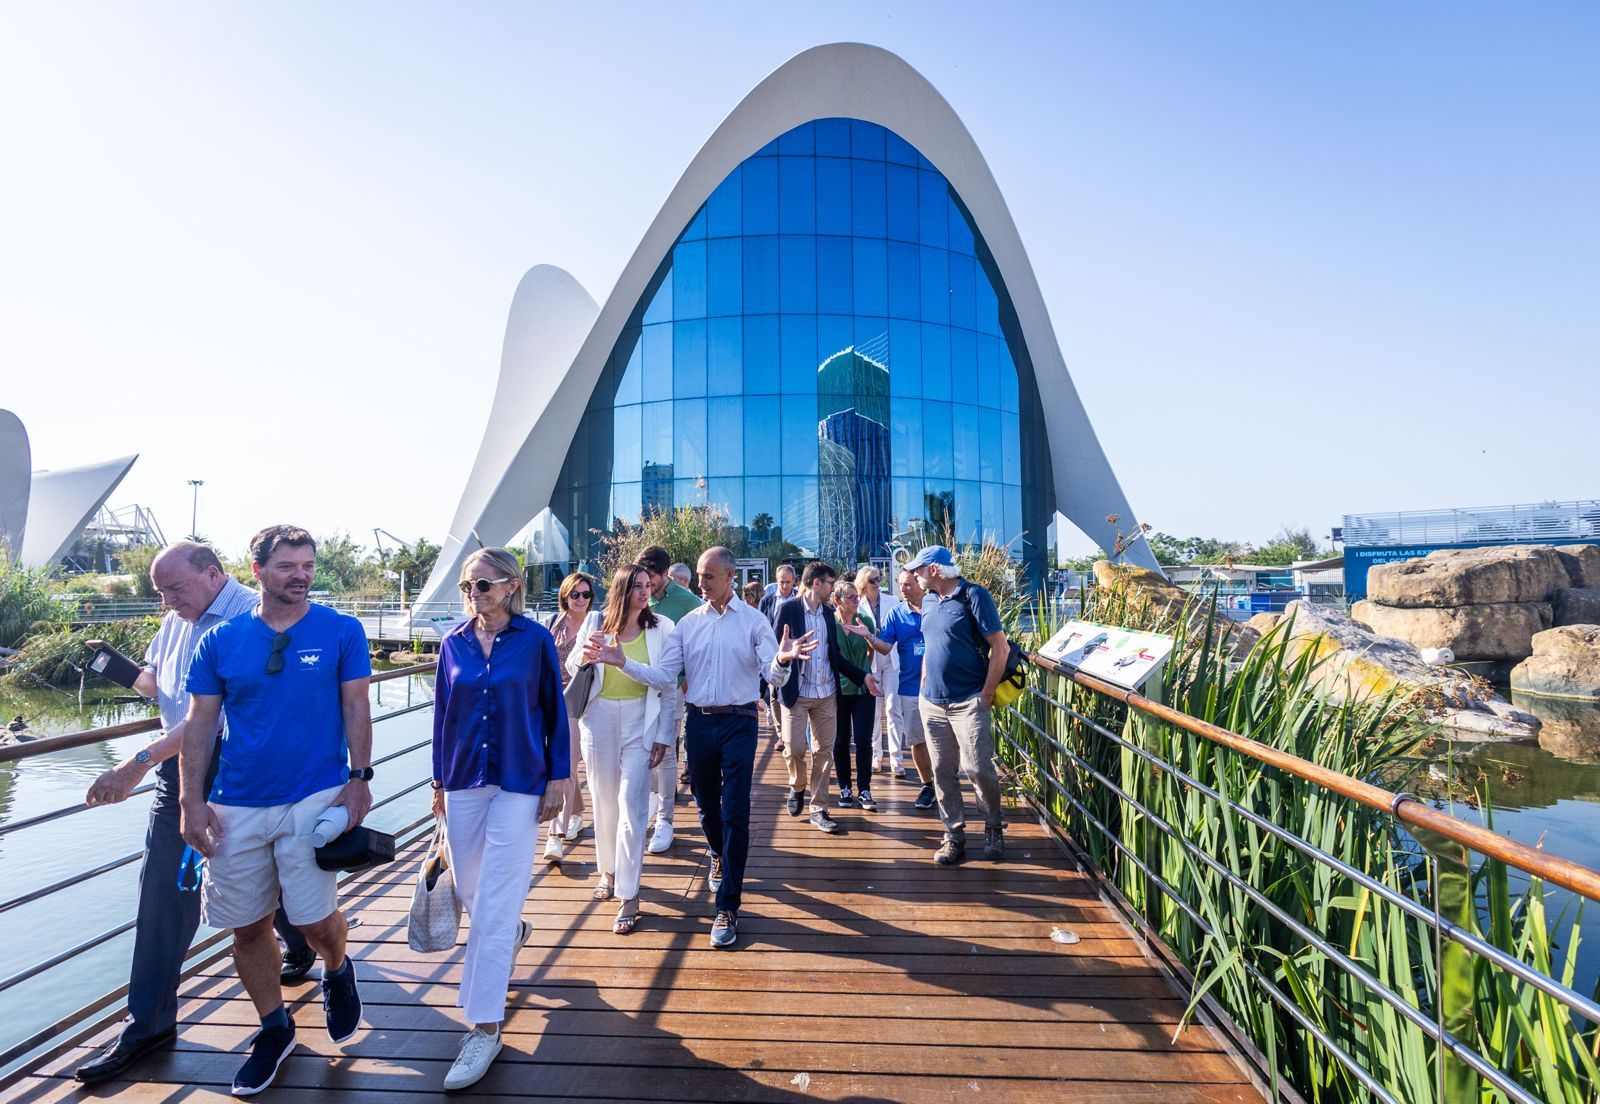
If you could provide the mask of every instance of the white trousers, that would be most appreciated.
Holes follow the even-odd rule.
[[[678,785],[678,748],[682,738],[686,701],[685,689],[679,687],[671,697],[675,702],[671,724],[674,739],[661,762],[653,771],[652,791],[649,803],[650,813],[669,825],[673,825]]]
[[[495,786],[445,792],[447,836],[457,894],[471,921],[457,1002],[469,1024],[495,1024],[504,1018],[511,972],[519,944],[521,910],[529,890],[537,836],[540,796],[506,792]]]
[[[902,769],[905,744],[900,728],[896,723],[897,703],[900,695],[886,689],[878,709],[875,713],[875,722],[873,747],[880,753],[886,748],[891,772],[897,772]]]
[[[600,873],[614,877],[616,898],[627,900],[638,896],[644,851],[644,834],[651,784],[648,762],[649,749],[644,728],[645,697],[617,701],[598,697],[589,703],[580,721],[581,747],[588,778],[594,827],[596,859]]]
[[[583,812],[584,802],[578,766],[581,753],[579,728],[573,724],[570,728],[570,747],[569,751],[570,775],[567,780],[550,784],[562,788],[563,802],[560,812],[547,824],[547,836],[565,836],[571,826]]]

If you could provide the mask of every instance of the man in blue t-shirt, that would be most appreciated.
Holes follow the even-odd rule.
[[[995,770],[991,707],[1008,658],[1008,643],[993,598],[985,588],[963,579],[950,551],[940,545],[924,548],[907,566],[939,601],[924,609],[922,627],[925,647],[920,702],[933,768],[937,803],[947,834],[934,859],[942,865],[956,865],[965,860],[965,809],[958,771],[964,769],[973,783],[978,811],[985,821],[984,859],[999,860],[1004,854],[999,786]]]
[[[345,953],[347,925],[337,906],[336,873],[316,866],[312,829],[332,808],[341,806],[354,828],[371,807],[371,718],[368,694],[371,666],[364,630],[355,618],[307,601],[315,570],[315,544],[308,531],[290,526],[271,526],[251,541],[253,571],[262,592],[257,608],[209,629],[200,640],[187,676],[188,726],[180,758],[182,835],[205,859],[201,913],[206,925],[233,930],[236,969],[262,1020],[250,1054],[233,1081],[233,1095],[252,1095],[268,1086],[295,1043],[295,1028],[283,1004],[272,918],[281,894],[284,911],[324,962],[322,981],[328,1033],[336,1044],[354,1035],[363,1013],[353,968]],[[219,714],[225,707],[228,720],[214,785],[205,792]]]
[[[921,715],[919,694],[922,680],[924,649],[923,623],[925,592],[915,573],[908,568],[900,572],[899,591],[903,599],[888,611],[876,639],[861,625],[846,626],[848,630],[863,638],[879,654],[896,653],[898,664],[898,687],[891,699],[891,723],[901,747],[909,749],[922,785],[913,805],[919,809],[931,809],[935,802],[934,774]]]

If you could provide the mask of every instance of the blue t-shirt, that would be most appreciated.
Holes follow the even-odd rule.
[[[925,675],[920,693],[921,697],[936,704],[955,704],[979,696],[986,681],[989,661],[987,644],[981,649],[976,639],[1003,629],[993,597],[981,586],[962,580],[959,585],[970,592],[964,601],[959,589],[929,608],[925,599],[922,626],[925,645]],[[975,633],[967,602],[977,614],[977,629]]]
[[[921,611],[902,601],[891,608],[885,617],[883,626],[878,635],[883,642],[893,644],[896,649],[899,671],[898,693],[910,697],[917,696],[921,685],[924,645]],[[930,599],[924,598],[925,606]]]
[[[371,663],[363,627],[357,619],[313,602],[301,620],[287,630],[290,642],[283,652],[284,667],[274,675],[266,672],[276,632],[261,619],[258,608],[211,628],[199,641],[185,684],[189,694],[221,696],[228,721],[211,800],[223,805],[256,807],[288,804],[348,781],[348,762],[341,699],[341,684],[371,676]]]

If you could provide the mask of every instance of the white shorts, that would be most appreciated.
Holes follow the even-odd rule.
[[[290,922],[299,927],[327,918],[337,908],[337,872],[317,868],[311,833],[320,816],[340,793],[342,786],[320,791],[291,804],[260,807],[212,804],[223,830],[214,855],[204,863],[201,912],[203,923],[218,929],[242,928],[273,914],[281,900]]]
[[[919,696],[900,693],[894,696],[891,702],[893,724],[902,748],[909,748],[924,744],[926,739],[921,717]]]

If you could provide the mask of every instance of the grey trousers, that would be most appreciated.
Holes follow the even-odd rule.
[[[1001,805],[998,778],[993,764],[994,746],[991,711],[983,705],[981,696],[966,701],[941,705],[921,698],[919,705],[933,770],[938,811],[949,839],[964,842],[966,823],[964,800],[958,772],[964,769],[973,783],[978,813],[988,830],[999,830],[1001,821]]]
[[[161,788],[154,795],[147,829],[145,858],[140,874],[139,897],[128,999],[130,1020],[124,1030],[123,1039],[133,1042],[156,1035],[175,1027],[178,1008],[177,991],[181,969],[200,922],[200,890],[180,891],[177,887],[179,865],[184,849],[180,826],[180,811],[177,797]]]

